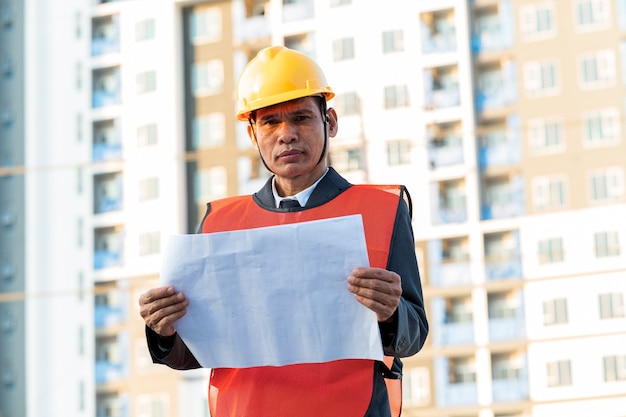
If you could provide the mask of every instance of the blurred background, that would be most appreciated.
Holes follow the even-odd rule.
[[[245,133],[245,123],[235,121],[234,84],[245,64],[263,47],[280,44],[306,52],[319,62],[337,95],[331,104],[339,112],[339,135],[331,143],[331,164],[354,183],[402,183],[412,195],[415,242],[431,329],[425,349],[404,363],[404,415],[426,417],[626,417],[626,139],[626,0],[196,0],[0,0],[0,417],[207,417],[207,370],[178,372],[150,363],[137,302],[140,293],[159,284],[160,256],[171,234],[194,233],[210,199],[254,192],[269,177]]]

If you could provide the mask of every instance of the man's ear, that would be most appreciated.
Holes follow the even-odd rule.
[[[328,119],[327,126],[329,137],[334,137],[337,135],[338,131],[338,117],[336,112],[334,108],[333,109],[332,107],[327,109],[327,117]]]
[[[255,149],[258,149],[258,144],[256,138],[255,133],[251,124],[249,123],[247,126],[247,133]]]

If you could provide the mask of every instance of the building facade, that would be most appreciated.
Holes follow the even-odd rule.
[[[442,417],[626,416],[626,186],[626,143],[623,127],[626,109],[626,4],[624,0],[391,0],[385,3],[348,0],[0,0],[0,417],[35,416],[207,416],[207,370],[177,372],[150,363],[136,301],[143,290],[158,285],[161,254],[170,234],[195,233],[209,200],[254,191],[269,177],[241,122],[235,121],[235,80],[247,62],[263,47],[280,44],[308,53],[320,63],[336,95],[331,104],[339,115],[339,135],[331,141],[330,163],[354,183],[403,183],[412,196],[414,231],[431,331],[423,351],[405,361],[403,415]]]

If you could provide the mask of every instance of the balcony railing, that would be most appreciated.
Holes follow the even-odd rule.
[[[95,324],[97,328],[103,328],[101,327],[109,326],[121,323],[125,320],[125,315],[124,310],[120,307],[115,307],[103,305],[96,305],[95,308]]]
[[[298,2],[289,4],[285,4],[283,7],[283,22],[290,22],[299,20],[310,19],[314,17],[314,2],[311,0],[299,0]]]
[[[507,318],[494,318],[489,320],[489,339],[493,342],[511,340],[519,340],[525,338],[525,321],[523,317],[511,317]]]
[[[521,377],[516,379],[496,379],[492,380],[493,398],[493,402],[512,402],[525,400],[529,398],[529,385],[527,377]]]
[[[92,149],[92,155],[93,161],[97,162],[119,160],[122,156],[122,147],[121,143],[94,143]]]
[[[507,279],[521,279],[522,275],[522,270],[521,261],[518,256],[513,258],[493,260],[486,259],[485,264],[486,279],[489,281]]]
[[[114,90],[94,90],[92,94],[92,108],[98,108],[106,106],[113,105],[120,103],[121,99],[120,89]]]
[[[458,86],[452,87],[443,89],[439,89],[433,90],[425,96],[425,107],[428,109],[436,109],[452,107],[460,105],[460,94]]]
[[[111,267],[120,266],[122,265],[122,251],[102,250],[95,250],[94,253],[94,269],[98,270]]]
[[[109,361],[99,360],[95,364],[96,383],[100,384],[115,381],[126,378],[128,374],[128,366],[123,363],[117,363]]]
[[[118,36],[113,38],[104,38],[92,39],[91,44],[91,55],[95,57],[96,56],[104,55],[105,54],[119,51],[119,40]]]
[[[437,327],[435,333],[436,334],[435,341],[436,345],[440,346],[461,345],[470,345],[474,343],[474,331],[473,322],[459,322],[457,323],[440,323]]]
[[[469,261],[449,261],[431,266],[429,277],[429,283],[434,286],[445,287],[470,285],[472,281],[471,277]]]
[[[432,168],[448,166],[459,164],[463,164],[464,160],[463,148],[461,142],[457,145],[442,146],[440,147],[432,146],[428,149],[429,161]]]

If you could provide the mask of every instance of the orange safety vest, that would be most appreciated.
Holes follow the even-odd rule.
[[[212,369],[209,387],[209,406],[212,417],[361,417],[365,415],[371,400],[375,372],[379,372],[375,361],[350,359],[324,363],[298,364],[276,367],[266,366],[247,368],[220,368]],[[209,215],[202,225],[202,233],[209,233],[248,229],[324,219],[357,214],[362,214],[367,250],[371,267],[386,268],[393,229],[401,192],[400,186],[353,185],[335,198],[320,206],[296,212],[276,212],[264,209],[255,202],[251,196],[232,197],[212,202]],[[401,407],[401,381],[385,379],[389,393],[392,416],[399,416]],[[385,362],[390,370],[393,357],[385,357]]]

